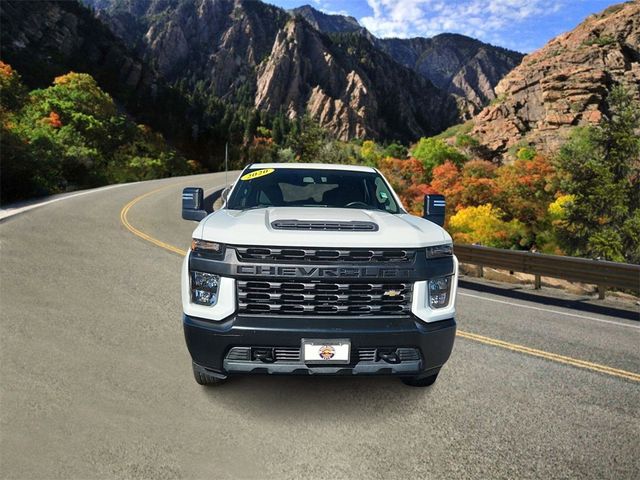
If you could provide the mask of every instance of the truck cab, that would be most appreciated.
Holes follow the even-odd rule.
[[[223,193],[223,206],[211,214],[203,210],[203,189],[189,188],[183,192],[183,218],[200,221],[192,234],[192,244],[182,266],[182,298],[184,331],[196,381],[204,385],[219,384],[230,376],[248,374],[321,375],[393,375],[414,386],[430,386],[451,354],[456,331],[455,310],[458,268],[450,235],[442,228],[445,205],[443,196],[426,196],[425,219],[408,214],[388,182],[378,170],[367,166],[296,164],[255,164],[244,169],[232,186]]]

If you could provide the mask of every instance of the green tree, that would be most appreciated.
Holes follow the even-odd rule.
[[[9,201],[84,187],[89,187],[114,182],[146,179],[191,173],[197,170],[197,164],[189,163],[165,143],[163,137],[142,125],[138,126],[119,111],[111,97],[101,89],[90,75],[71,73],[56,78],[50,87],[33,91],[22,97],[16,93],[9,95],[10,91],[19,92],[21,88],[16,73],[3,63],[0,67],[0,84],[3,88],[0,107],[2,124],[0,173],[2,201]]]
[[[296,137],[290,136],[291,147],[299,158],[301,162],[318,162],[324,145],[331,140],[330,136],[327,131],[322,128],[319,124],[308,115],[305,115],[300,122],[300,134]]]
[[[467,157],[455,148],[449,145],[442,140],[435,138],[426,138],[422,137],[410,152],[412,156],[422,162],[425,169],[426,176],[430,181],[433,168],[446,162],[449,161],[455,165],[460,166],[467,160]]]
[[[383,156],[388,157],[403,159],[407,158],[408,152],[407,147],[401,144],[395,142],[390,144],[384,148]]]
[[[557,160],[557,166],[560,173],[562,191],[572,196],[573,201],[566,205],[565,220],[557,225],[559,240],[569,254],[619,261],[640,262],[640,256],[638,252],[640,191],[640,138],[635,134],[640,125],[640,110],[637,103],[622,87],[615,87],[608,96],[609,114],[598,126],[577,129],[567,144],[562,147]]]

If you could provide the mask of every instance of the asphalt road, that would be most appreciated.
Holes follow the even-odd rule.
[[[132,234],[121,222],[121,209],[135,198],[152,191],[129,207],[126,220],[139,231],[176,249],[186,249],[195,224],[179,219],[180,188],[194,184],[211,188],[223,184],[224,174],[134,184],[72,197],[16,215],[0,223],[1,256],[0,261],[0,475],[4,478],[363,478],[640,478],[640,329],[637,306],[594,302],[549,291],[536,294],[526,288],[464,282],[458,297],[460,334],[450,360],[431,389],[409,388],[392,378],[246,377],[234,379],[220,388],[208,389],[195,384],[182,334],[179,283],[181,256]]]

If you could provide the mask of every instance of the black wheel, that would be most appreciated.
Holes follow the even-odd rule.
[[[427,387],[433,385],[438,377],[438,373],[432,375],[423,377],[417,376],[419,377],[407,377],[401,379],[405,385],[416,387]]]
[[[192,362],[193,373],[195,380],[198,384],[206,386],[217,385],[224,383],[227,379],[222,379],[214,376],[206,372],[203,368]]]

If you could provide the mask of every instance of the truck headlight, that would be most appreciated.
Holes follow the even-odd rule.
[[[433,309],[437,309],[445,307],[449,304],[449,299],[451,287],[451,282],[452,276],[446,276],[428,280],[428,306]]]
[[[192,239],[191,249],[193,253],[197,256],[213,259],[222,259],[224,256],[225,249],[223,244],[216,242],[208,241],[197,239]]]
[[[446,257],[451,257],[453,254],[453,244],[443,244],[441,245],[437,245],[426,248],[426,256],[428,259]]]
[[[218,293],[220,281],[220,276],[215,274],[193,271],[191,274],[191,285],[192,301],[197,304],[201,305],[212,306],[216,304],[218,299]]]

